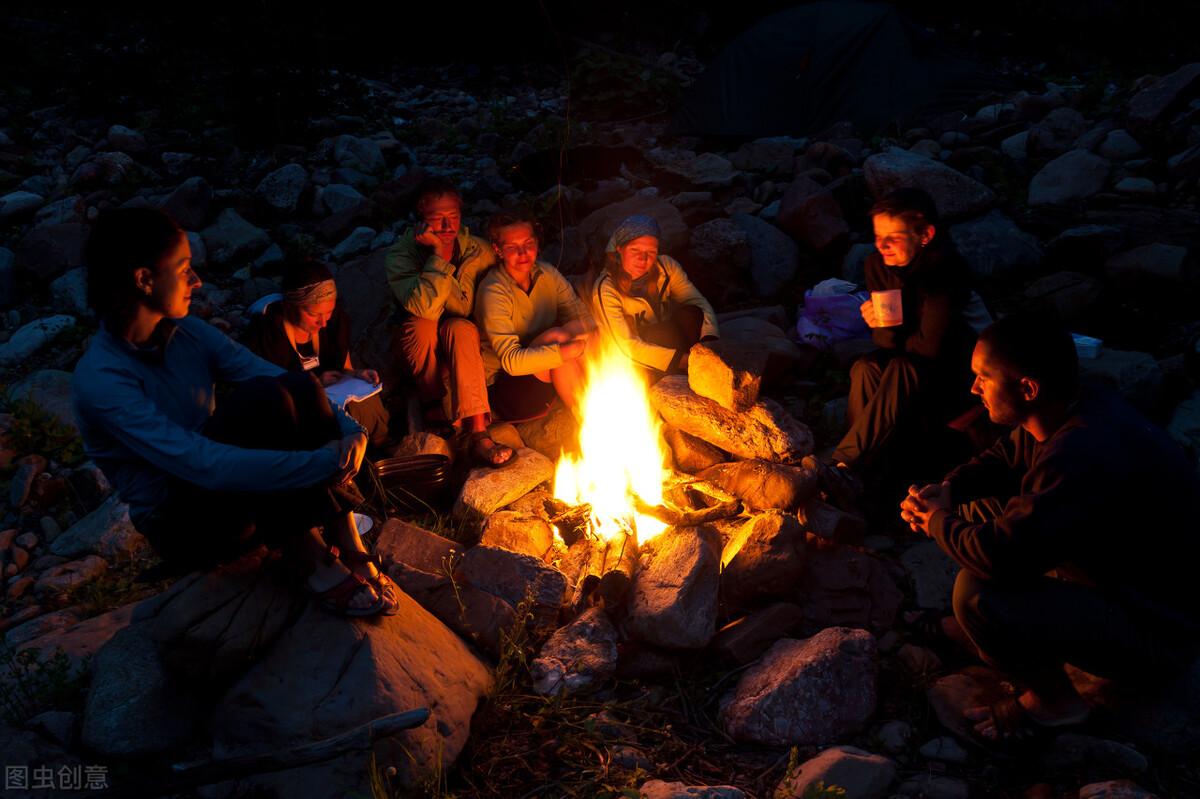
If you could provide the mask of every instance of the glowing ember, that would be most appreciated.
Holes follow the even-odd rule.
[[[581,404],[580,459],[563,454],[556,466],[554,497],[573,505],[591,503],[590,531],[606,540],[623,533],[635,533],[643,543],[664,530],[667,525],[652,517],[636,513],[633,501],[635,496],[648,505],[661,505],[664,459],[657,415],[648,402],[644,381],[625,356],[615,349],[607,348],[589,362],[588,379]]]

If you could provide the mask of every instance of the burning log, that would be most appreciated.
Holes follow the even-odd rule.
[[[568,575],[574,575],[571,605],[576,614],[599,602],[609,609],[619,607],[624,601],[631,585],[638,558],[638,549],[635,536],[628,532],[607,541],[586,534],[570,546],[560,568]]]
[[[634,501],[638,512],[650,516],[674,527],[693,527],[736,516],[742,512],[741,500],[734,499],[722,501],[715,505],[697,510],[680,510],[664,505],[650,505],[639,500]]]
[[[559,502],[562,507],[556,514],[549,519],[550,523],[556,527],[561,537],[568,547],[572,547],[582,538],[586,536],[593,507],[588,503],[572,506]]]
[[[631,585],[638,558],[638,547],[635,535],[626,533],[608,541],[606,546],[600,579],[597,591],[606,608],[614,608],[620,606],[624,601]]]

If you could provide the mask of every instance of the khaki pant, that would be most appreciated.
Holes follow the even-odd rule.
[[[438,320],[409,317],[400,324],[396,338],[399,354],[415,378],[419,397],[423,405],[443,399],[446,392],[442,373],[449,373],[450,409],[448,416],[453,422],[476,415],[490,413],[479,332],[473,322],[465,318],[444,316]]]

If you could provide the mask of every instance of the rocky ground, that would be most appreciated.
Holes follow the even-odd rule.
[[[1030,89],[991,98],[885,137],[840,125],[818,134],[725,144],[666,135],[672,90],[702,67],[672,52],[650,59],[597,50],[586,57],[614,80],[576,83],[499,69],[485,80],[456,68],[408,70],[373,79],[342,73],[326,76],[324,102],[284,145],[246,147],[220,118],[183,128],[151,107],[90,116],[69,99],[50,106],[20,96],[0,106],[0,359],[7,411],[0,417],[0,558],[6,679],[0,686],[3,750],[31,764],[106,764],[115,785],[151,762],[253,754],[328,737],[379,715],[418,706],[435,707],[436,729],[417,730],[375,751],[376,772],[350,754],[327,766],[284,771],[255,783],[278,792],[419,790],[430,795],[511,796],[836,796],[811,786],[841,786],[849,797],[918,796],[1126,797],[1198,795],[1197,726],[1183,686],[1164,701],[1112,697],[1108,686],[1078,675],[1103,713],[1085,730],[1054,736],[1022,754],[985,752],[955,722],[956,708],[998,686],[947,643],[928,642],[901,622],[902,610],[947,609],[953,569],[930,543],[842,515],[800,458],[831,444],[844,415],[845,369],[861,345],[850,341],[823,353],[798,345],[794,326],[805,289],[830,276],[861,283],[871,198],[902,184],[930,190],[994,313],[1047,304],[1104,345],[1082,364],[1088,374],[1110,381],[1200,457],[1200,409],[1196,263],[1200,164],[1200,63],[1149,76],[1015,74]],[[192,312],[236,338],[252,301],[274,289],[284,251],[309,251],[335,264],[341,299],[354,320],[356,362],[383,370],[400,410],[406,387],[388,360],[382,253],[406,224],[415,187],[426,174],[445,174],[463,186],[472,228],[497,209],[527,206],[544,221],[544,256],[572,275],[582,271],[622,216],[649,212],[663,225],[664,251],[677,257],[722,314],[723,339],[752,341],[771,355],[749,371],[763,379],[749,399],[697,378],[656,389],[678,471],[703,475],[743,503],[739,526],[665,537],[646,550],[619,630],[603,612],[563,613],[575,579],[554,547],[541,485],[571,427],[564,414],[502,433],[526,450],[499,482],[473,474],[446,515],[380,522],[373,537],[411,598],[395,620],[347,625],[295,600],[257,561],[168,585],[134,581],[152,560],[103,475],[83,459],[70,411],[70,372],[92,331],[79,256],[90,219],[107,206],[163,206],[188,230],[203,286]],[[720,404],[761,421],[761,434],[728,435]],[[251,790],[231,783],[204,796]],[[619,99],[629,114],[600,113]],[[670,582],[672,602],[653,598]]]

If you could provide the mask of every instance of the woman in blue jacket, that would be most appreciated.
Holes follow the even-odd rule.
[[[202,283],[192,267],[188,238],[165,213],[148,209],[118,209],[102,215],[93,227],[84,255],[88,269],[88,300],[102,324],[76,367],[73,379],[74,398],[85,449],[129,505],[132,522],[169,565],[183,569],[208,567],[233,558],[260,543],[281,547],[308,572],[307,586],[331,610],[355,617],[396,611],[395,586],[376,568],[361,541],[351,511],[359,497],[351,482],[362,461],[367,439],[357,424],[329,404],[319,381],[304,373],[288,373],[256,356],[203,321],[187,316],[193,292]],[[238,384],[233,392],[216,402],[217,381]]]

